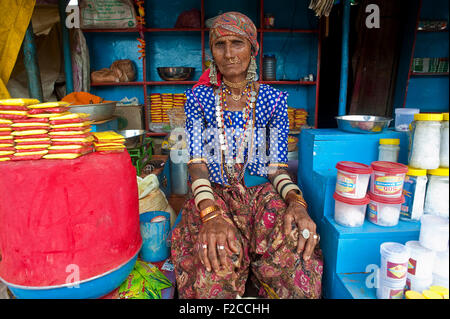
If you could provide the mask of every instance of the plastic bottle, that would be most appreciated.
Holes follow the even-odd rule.
[[[400,139],[380,139],[379,142],[379,152],[378,161],[380,161],[397,162],[400,149]]]

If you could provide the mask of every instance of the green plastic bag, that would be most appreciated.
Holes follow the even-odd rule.
[[[138,260],[134,268],[128,277],[119,287],[119,299],[161,299],[161,291],[172,286],[172,284],[168,278],[155,266],[150,263],[146,263]]]

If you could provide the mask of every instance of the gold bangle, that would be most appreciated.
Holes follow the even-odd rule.
[[[200,211],[199,207],[199,203],[204,200],[209,199],[213,201],[215,200],[214,196],[212,192],[204,192],[206,193],[196,194],[198,195],[194,197],[195,204],[198,210]]]
[[[190,160],[187,162],[187,166],[188,165],[195,162],[202,163],[206,163],[207,162],[205,158],[195,158]],[[198,163],[194,163],[196,164]]]
[[[297,204],[299,204],[305,208],[306,210],[308,207],[308,206],[306,202],[295,199],[291,202],[299,203]]]
[[[219,208],[217,205],[212,205],[200,211],[200,216],[202,219],[209,214],[220,209]]]
[[[202,219],[202,223],[206,223],[206,222],[219,216],[220,215],[221,215],[220,213],[216,213],[206,218]]]

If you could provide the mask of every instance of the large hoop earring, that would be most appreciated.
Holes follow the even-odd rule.
[[[217,73],[216,66],[214,61],[212,61],[209,67],[210,72],[209,75],[210,79],[210,83],[217,86],[218,82],[217,81]]]
[[[249,81],[255,81],[256,79],[256,73],[257,69],[256,60],[254,56],[252,55],[250,59],[249,68],[248,66],[246,80]]]

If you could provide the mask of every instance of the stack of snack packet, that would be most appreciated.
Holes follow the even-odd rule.
[[[161,94],[162,106],[162,122],[167,123],[169,123],[169,117],[166,111],[172,109],[173,101],[173,97],[171,93],[163,93]]]
[[[150,111],[151,121],[157,123],[163,122],[162,121],[162,112],[161,108],[162,104],[161,98],[161,94],[157,93],[154,93],[150,95]]]
[[[91,123],[88,119],[89,114],[81,113],[68,113],[55,118],[50,118],[50,130],[49,134],[51,139],[51,144],[48,154],[43,157],[46,159],[73,159],[89,153],[93,151],[93,143],[94,139],[91,132]]]
[[[13,130],[11,126],[14,120],[23,119],[27,119],[27,105],[30,104],[39,103],[39,100],[35,99],[7,99],[3,100],[0,100],[0,162],[11,160],[16,150],[14,147],[15,145],[14,140],[14,136],[11,134]]]
[[[173,94],[173,108],[184,108],[184,105],[186,101],[186,97],[184,93],[179,93],[181,94]]]
[[[123,136],[113,131],[106,131],[104,132],[97,132],[93,133],[95,141],[94,143],[95,151],[98,152],[105,152],[109,153],[114,152],[121,152],[125,150],[125,144],[124,146],[125,139]]]

